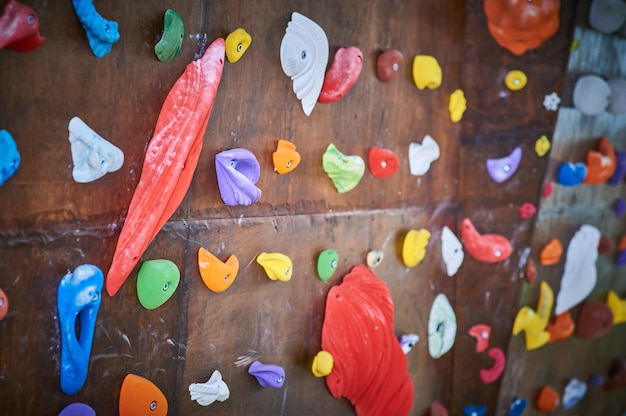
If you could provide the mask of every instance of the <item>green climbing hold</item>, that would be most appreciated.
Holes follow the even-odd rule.
[[[359,183],[365,172],[365,163],[363,159],[356,155],[345,155],[338,150],[332,142],[328,146],[323,156],[322,162],[324,170],[333,182],[338,192],[343,193],[350,191]]]
[[[326,281],[331,278],[338,264],[338,254],[336,250],[330,249],[326,249],[319,254],[317,264],[317,272],[319,277],[321,281]]]
[[[147,309],[151,310],[159,307],[165,303],[175,292],[180,281],[180,272],[178,268],[172,261],[163,259],[150,260],[143,263],[139,271],[137,281],[137,295],[142,306]]]
[[[175,11],[168,9],[164,15],[164,29],[163,34],[159,42],[155,45],[154,50],[157,57],[161,62],[168,62],[175,58],[179,54],[182,44],[184,36],[184,25],[182,19]]]

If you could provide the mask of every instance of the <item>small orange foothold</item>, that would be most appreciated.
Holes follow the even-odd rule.
[[[534,261],[530,258],[528,258],[525,268],[525,271],[526,277],[531,284],[533,283],[537,276],[537,272],[536,267]]]
[[[147,379],[143,377],[132,374],[128,374],[124,379],[120,392],[119,403],[119,416],[166,416],[168,411],[168,403],[166,398],[157,386]]]
[[[550,337],[548,343],[551,343],[555,341],[562,341],[568,338],[573,334],[575,327],[574,321],[572,319],[571,315],[568,311],[556,316],[554,323],[548,323],[547,328],[548,333],[549,331]]]
[[[209,289],[215,292],[223,292],[231,286],[237,276],[239,265],[237,257],[232,255],[224,262],[221,261],[210,252],[201,247],[198,249],[198,264],[202,280]]]
[[[290,172],[297,167],[301,160],[300,154],[295,150],[296,146],[292,143],[286,140],[279,139],[277,145],[277,150],[273,153],[272,157],[275,171],[280,174],[285,174]]]
[[[620,240],[618,245],[618,249],[619,251],[623,251],[626,250],[626,235],[623,235]]]
[[[616,155],[612,145],[609,140],[603,137],[600,140],[597,151],[588,151],[586,159],[587,173],[584,179],[584,183],[594,185],[602,184],[610,179],[616,168]]]
[[[544,386],[541,390],[537,399],[536,404],[537,410],[541,413],[547,413],[552,411],[556,409],[560,403],[560,396],[552,387],[548,386]]]
[[[540,254],[540,263],[545,266],[552,265],[559,263],[563,252],[563,248],[561,243],[558,239],[554,238],[550,240],[542,250]]]

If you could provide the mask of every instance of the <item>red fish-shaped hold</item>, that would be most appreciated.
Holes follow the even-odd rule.
[[[465,218],[462,222],[461,231],[461,238],[464,248],[477,260],[486,263],[495,263],[504,261],[512,254],[512,246],[508,239],[501,235],[497,234],[487,234],[483,235],[479,234],[469,219]]]
[[[348,48],[341,48],[337,51],[332,64],[325,76],[323,85],[318,100],[321,103],[329,103],[337,101],[345,96],[350,90],[356,82],[361,72],[363,63],[363,53],[356,47],[353,46]]]
[[[38,17],[34,10],[30,7],[13,0],[9,0],[0,19],[0,49],[6,48],[21,52],[29,52],[39,47],[45,40],[39,33],[39,22]]]

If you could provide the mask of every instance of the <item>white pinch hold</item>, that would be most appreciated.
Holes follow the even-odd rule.
[[[114,172],[122,167],[124,160],[124,155],[121,150],[103,138],[94,131],[78,117],[73,117],[70,121],[68,126],[71,148],[73,164],[74,165],[72,174],[75,181],[81,183],[91,182],[100,178],[109,172]]]
[[[440,149],[438,143],[429,135],[425,135],[421,144],[413,142],[409,146],[409,166],[411,175],[416,176],[424,175],[429,169],[432,163],[440,157]]]
[[[446,226],[444,226],[441,233],[442,253],[443,260],[446,266],[446,270],[449,277],[455,275],[463,263],[464,257],[463,247],[461,242],[455,234]]]
[[[597,278],[597,272],[595,264],[598,256],[598,246],[601,235],[600,231],[596,228],[590,225],[583,225],[575,234],[572,238],[568,247],[565,265],[559,292],[556,299],[555,314],[556,316],[569,310],[584,300],[592,291],[596,284]]]
[[[189,385],[189,389],[191,400],[196,400],[201,406],[208,406],[217,400],[218,401],[223,402],[229,398],[230,392],[227,385],[222,379],[221,373],[217,370],[215,370],[208,381],[204,383],[193,383]]]
[[[323,85],[327,63],[329,58],[329,49],[327,37],[323,29],[316,23],[310,19],[294,11],[281,42],[280,51],[280,59],[283,72],[292,79],[294,92],[301,103],[304,113],[309,116],[318,100]]]

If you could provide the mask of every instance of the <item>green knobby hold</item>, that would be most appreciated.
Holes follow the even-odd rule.
[[[143,263],[139,271],[137,281],[137,295],[142,306],[149,310],[156,309],[165,303],[175,292],[180,282],[180,272],[177,266],[172,261],[163,259],[150,260]]]
[[[328,146],[323,156],[322,162],[323,168],[333,182],[338,192],[343,193],[350,191],[359,183],[365,172],[365,162],[361,157],[354,155],[347,156],[343,154],[331,142]]]
[[[326,249],[319,254],[317,264],[317,272],[319,277],[321,281],[326,281],[331,278],[338,264],[338,254],[336,250],[330,249]]]
[[[184,25],[182,19],[175,11],[168,9],[164,15],[164,29],[163,34],[159,42],[155,45],[154,50],[158,58],[162,62],[168,62],[175,58],[179,54],[182,44],[184,36]]]

